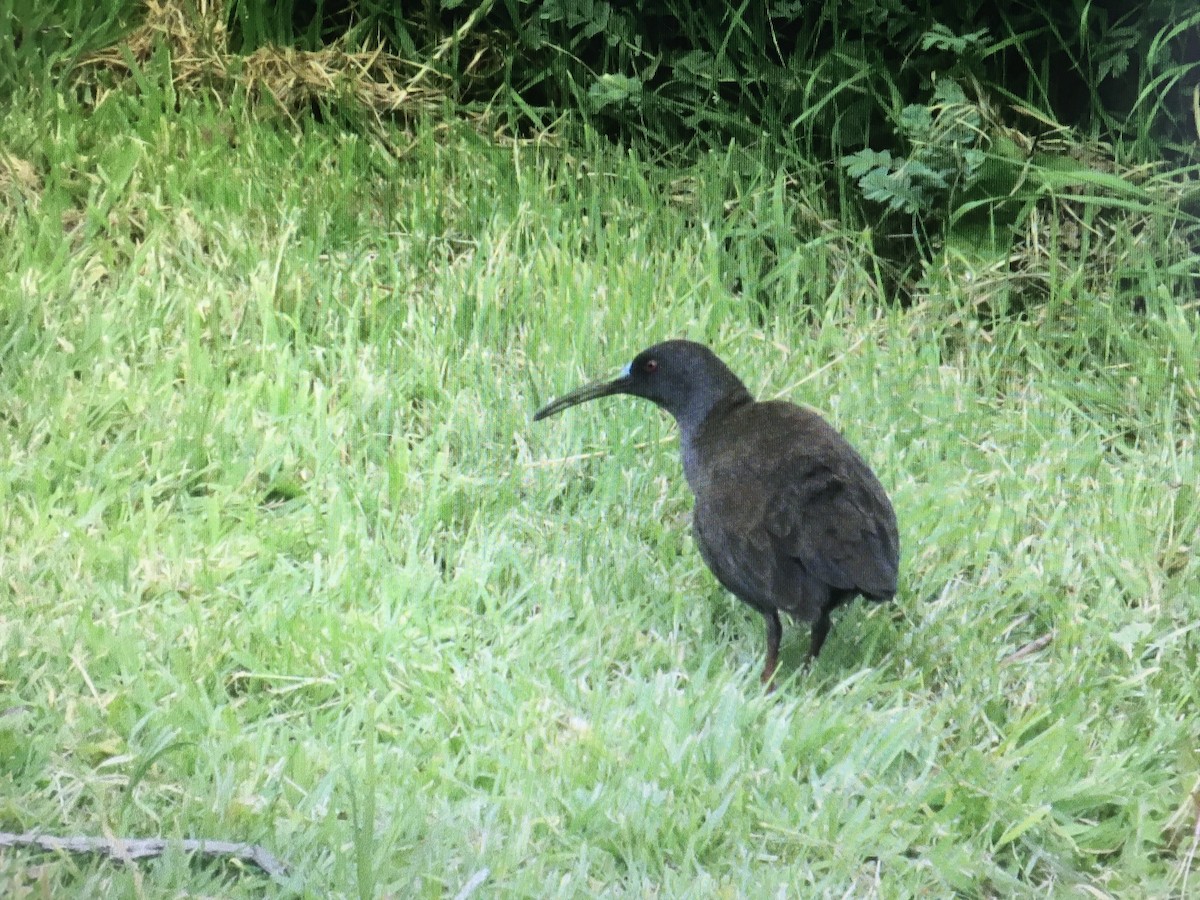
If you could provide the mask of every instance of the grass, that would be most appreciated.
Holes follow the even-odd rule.
[[[880,295],[865,243],[849,233],[797,242],[762,276],[753,243],[726,204],[755,209],[775,235],[792,232],[779,176],[732,151],[673,174],[606,147],[500,146],[454,126],[417,124],[399,160],[333,125],[280,126],[193,100],[183,107],[114,93],[92,114],[63,101],[18,96],[3,113],[0,268],[0,830],[225,839],[262,843],[293,866],[287,883],[173,854],[135,866],[17,851],[0,853],[0,892],[7,896],[451,896],[477,888],[477,896],[1185,896],[1195,891],[1200,752],[1195,730],[1200,610],[1197,327],[1195,299],[1154,291],[1143,316],[1066,278],[1055,283],[1043,315],[980,315],[956,282],[931,283],[927,299],[902,310]],[[780,690],[766,697],[758,684],[763,623],[719,588],[691,546],[688,497],[669,420],[647,405],[615,398],[534,426],[529,413],[552,395],[623,365],[640,347],[674,334],[710,341],[761,396],[785,396],[817,406],[864,452],[894,496],[903,535],[902,590],[895,605],[844,609],[818,665],[803,673],[804,633],[786,631]]]

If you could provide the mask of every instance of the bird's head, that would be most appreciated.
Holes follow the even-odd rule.
[[[749,397],[743,384],[711,350],[702,344],[685,340],[670,340],[653,346],[639,353],[614,380],[591,383],[556,399],[535,413],[534,420],[541,420],[572,406],[604,396],[626,394],[645,398],[671,413],[685,431],[696,428],[717,402],[732,393],[739,391]]]

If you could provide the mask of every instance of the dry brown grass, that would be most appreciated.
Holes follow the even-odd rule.
[[[224,98],[239,89],[256,99],[270,97],[289,118],[324,101],[347,102],[378,117],[388,114],[411,115],[437,108],[449,98],[454,87],[449,77],[438,69],[450,48],[470,42],[474,48],[468,63],[457,76],[459,80],[490,69],[494,61],[488,42],[472,32],[475,21],[472,17],[422,62],[410,61],[381,49],[353,51],[341,40],[314,52],[266,45],[245,56],[232,52],[222,10],[211,0],[146,0],[144,21],[119,43],[82,59],[76,71],[77,83],[90,92],[96,104],[133,74],[133,67],[145,65],[161,46],[170,53],[172,86],[176,92],[196,94],[208,92]]]
[[[40,204],[42,189],[42,177],[33,164],[26,160],[13,154],[0,145],[0,232],[12,229],[21,209],[36,210]]]

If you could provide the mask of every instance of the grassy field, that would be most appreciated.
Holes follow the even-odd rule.
[[[964,279],[931,277],[925,299],[905,309],[886,298],[862,238],[821,227],[765,257],[763,235],[793,233],[795,185],[734,151],[669,174],[610,148],[497,145],[462,127],[427,123],[396,137],[400,159],[332,125],[273,123],[192,100],[179,115],[158,101],[113,95],[92,114],[52,99],[18,98],[0,119],[0,421],[0,830],[68,835],[202,837],[261,843],[292,866],[287,881],[174,853],[132,866],[24,850],[0,851],[0,895],[21,896],[286,896],[1147,897],[1198,896],[1200,529],[1200,356],[1195,301],[1153,284],[1160,247],[1139,245],[1148,312],[1090,295],[1069,271],[1036,309],[984,312]],[[647,404],[615,398],[533,425],[531,410],[585,378],[611,374],[643,346],[672,335],[711,342],[759,396],[783,396],[818,407],[861,449],[893,496],[902,529],[902,577],[896,604],[844,608],[818,665],[804,672],[805,632],[787,628],[777,693],[759,688],[763,622],[718,587],[691,544],[688,496],[670,420]]]

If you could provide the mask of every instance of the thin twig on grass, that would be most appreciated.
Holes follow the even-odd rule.
[[[1055,636],[1055,632],[1053,630],[1028,643],[1011,654],[1002,660],[1001,666],[1006,666],[1032,655],[1040,651],[1049,645],[1053,640]]]
[[[60,837],[34,833],[18,834],[0,831],[0,847],[32,847],[50,852],[97,853],[118,861],[127,862],[160,856],[169,848],[176,847],[187,853],[197,853],[212,857],[233,857],[252,864],[273,878],[282,879],[288,874],[288,866],[261,846],[247,843],[200,839],[169,840],[160,838],[133,839],[127,838],[105,838],[85,836]]]

